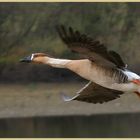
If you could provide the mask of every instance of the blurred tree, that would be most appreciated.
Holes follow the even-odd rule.
[[[10,64],[15,63],[16,64],[19,58],[30,53],[39,52],[46,52],[52,55],[67,58],[78,58],[78,56],[70,52],[65,46],[60,39],[54,27],[59,24],[70,26],[99,40],[111,49],[115,50],[123,55],[124,60],[132,66],[131,68],[140,69],[137,65],[140,61],[140,51],[139,47],[140,41],[139,37],[140,33],[140,28],[139,30],[140,22],[140,3],[0,3],[0,64]],[[5,66],[8,67],[8,65]]]

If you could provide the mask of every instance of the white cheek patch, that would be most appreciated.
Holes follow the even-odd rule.
[[[31,60],[33,60],[34,56],[34,54],[31,55]]]

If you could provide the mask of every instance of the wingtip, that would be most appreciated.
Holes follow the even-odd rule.
[[[61,93],[61,95],[64,101],[68,102],[69,101],[75,100],[79,95],[79,94],[74,95],[76,96],[70,97],[63,93]]]
[[[61,93],[61,96],[64,101],[67,102],[72,100],[70,97],[63,93]]]

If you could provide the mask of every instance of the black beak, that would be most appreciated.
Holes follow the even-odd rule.
[[[31,56],[27,56],[29,57],[24,57],[22,60],[21,58],[19,62],[24,62],[28,63],[32,61],[32,60]]]

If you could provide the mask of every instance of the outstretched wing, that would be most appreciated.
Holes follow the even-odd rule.
[[[86,102],[93,103],[97,104],[95,103],[102,103],[106,102],[119,98],[122,93],[123,95],[123,92],[119,91],[106,88],[103,87],[95,83],[91,82],[90,82],[85,86],[73,97],[69,97],[63,94],[63,99],[66,101],[76,100]]]
[[[103,66],[116,67],[116,66],[123,69],[124,67],[125,69],[126,65],[121,58],[120,55],[113,51],[108,51],[106,47],[98,41],[91,38],[84,34],[82,34],[78,31],[76,30],[75,32],[70,26],[67,30],[63,25],[57,27],[57,30],[63,42],[74,52],[75,52],[79,53],[83,55],[90,60],[95,62]]]

